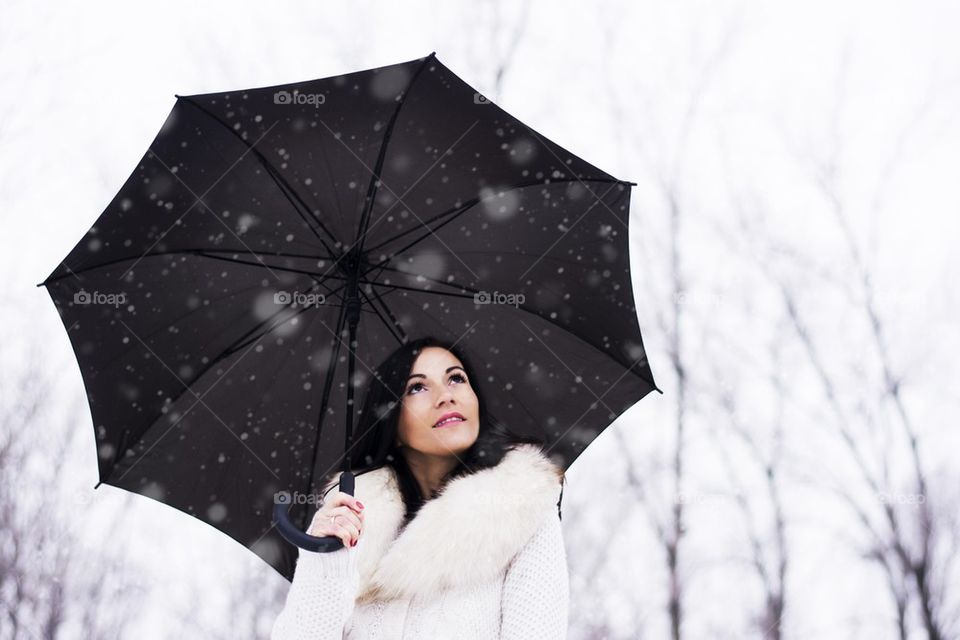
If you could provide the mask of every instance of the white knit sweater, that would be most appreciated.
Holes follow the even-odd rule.
[[[357,476],[355,496],[365,505],[365,528],[357,546],[325,554],[301,550],[285,606],[275,622],[270,640],[397,640],[415,638],[421,640],[566,639],[569,591],[566,555],[556,505],[559,488],[558,469],[535,447],[525,445],[509,452],[499,466],[452,480],[438,496],[424,505],[410,524],[402,528],[403,505],[392,469],[386,467]],[[338,473],[325,486],[330,488],[340,478]]]

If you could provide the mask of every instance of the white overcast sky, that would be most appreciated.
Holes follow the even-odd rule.
[[[533,2],[499,94],[493,95],[492,61],[506,49],[520,12],[513,3],[439,2],[94,2],[4,1],[0,16],[0,290],[4,328],[16,327],[16,345],[43,344],[59,371],[64,407],[83,399],[83,385],[65,333],[45,289],[36,288],[92,224],[142,156],[179,94],[201,93],[318,78],[412,59],[435,51],[442,62],[510,112],[565,147],[620,178],[635,181],[634,223],[665,230],[666,216],[652,172],[678,170],[686,205],[706,218],[729,215],[734,193],[747,193],[770,204],[765,225],[771,235],[832,252],[838,242],[815,194],[797,158],[822,155],[837,144],[844,199],[858,225],[876,216],[876,237],[863,240],[891,303],[925,313],[910,330],[942,335],[944,345],[956,348],[957,282],[960,266],[954,245],[960,234],[960,39],[960,3],[943,0],[927,2],[745,1]],[[161,581],[208,566],[211,581],[232,560],[251,554],[210,528],[143,498],[135,513],[151,532],[143,554]],[[694,232],[704,251],[688,255],[690,279],[707,281],[731,267],[711,261],[713,238],[706,227]],[[642,303],[641,324],[658,380],[668,380],[664,347]],[[654,394],[631,411],[631,418],[650,425],[669,412],[672,399]],[[584,493],[609,441],[598,443],[569,474]],[[78,486],[92,486],[97,480],[92,436],[77,473]],[[912,359],[930,358],[928,366],[957,372],[948,350],[927,350]],[[701,91],[697,122],[686,139],[679,138],[692,94]],[[616,128],[616,112],[632,126],[630,135]],[[881,205],[870,209],[878,184],[884,184]],[[120,491],[108,486],[99,500],[113,500]],[[162,617],[165,604],[158,598],[153,616]],[[956,414],[957,399],[944,399]]]

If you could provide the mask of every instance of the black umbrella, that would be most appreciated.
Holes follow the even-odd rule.
[[[317,81],[180,97],[142,160],[95,224],[44,282],[68,332],[86,386],[98,450],[100,482],[148,496],[200,518],[252,550],[290,579],[295,551],[270,523],[275,494],[284,490],[314,496],[328,471],[350,468],[354,390],[400,342],[427,334],[454,339],[482,362],[492,413],[518,433],[543,437],[556,461],[566,468],[610,422],[656,387],[641,340],[629,271],[628,220],[631,183],[617,180],[536,132],[476,92],[430,54],[425,58]],[[294,528],[305,529],[315,505],[293,504]]]

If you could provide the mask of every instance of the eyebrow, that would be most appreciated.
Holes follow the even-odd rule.
[[[449,367],[445,370],[445,374],[449,373],[454,370],[458,369],[466,373],[466,372],[462,367],[457,365],[452,365],[454,366]],[[407,383],[411,379],[415,377],[426,378],[425,374],[415,373],[408,376]]]

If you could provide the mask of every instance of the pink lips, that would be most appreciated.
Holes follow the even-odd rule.
[[[458,412],[452,412],[444,414],[435,424],[434,428],[442,427],[457,423],[457,421],[452,421],[446,424],[441,425],[442,422],[450,418],[459,418],[459,421],[463,421],[466,419]]]

